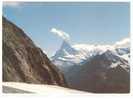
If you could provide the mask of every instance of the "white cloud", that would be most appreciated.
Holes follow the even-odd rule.
[[[49,31],[55,34],[61,38],[66,41],[69,41],[70,39],[70,38],[69,34],[68,34],[61,30],[55,29],[57,28],[53,28]]]
[[[5,2],[3,2],[3,6],[6,7],[6,6],[11,7],[19,7],[20,6],[22,2],[16,2],[12,1],[14,2],[9,1],[11,2],[7,1]]]
[[[119,47],[124,46],[130,46],[130,38],[124,38],[123,40],[119,41],[118,40],[115,44],[115,46]]]

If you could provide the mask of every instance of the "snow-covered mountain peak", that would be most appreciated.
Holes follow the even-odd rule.
[[[104,53],[109,53],[110,51],[112,55],[113,54],[117,56],[121,56],[120,57],[125,59],[127,60],[129,59],[129,55],[130,49],[129,50],[130,45],[130,41],[128,37],[127,39],[125,39],[115,43],[116,44],[110,45],[100,45],[84,44],[75,44],[73,45],[65,41],[64,40],[61,47],[52,58],[53,62],[57,65],[67,65],[65,64],[71,65],[83,63],[85,60],[89,60],[89,58],[91,58],[97,55],[100,55]]]
[[[75,54],[76,51],[69,42],[67,42],[64,40],[61,46],[61,47],[52,58],[56,58],[68,56]]]
[[[113,46],[115,48],[115,52],[121,57],[129,61],[130,55],[130,38],[126,38],[122,40],[115,43]]]
[[[73,48],[72,47],[70,43],[71,42],[68,42],[64,40],[61,46],[60,50],[64,49],[68,50]]]
[[[102,45],[82,44],[72,44],[65,42],[63,42],[61,47],[56,53],[54,57],[52,57],[52,60],[55,65],[63,72],[66,80],[69,86],[71,86],[71,88],[74,88],[83,90],[87,91],[86,90],[94,92],[99,92],[99,90],[104,92],[106,91],[102,88],[106,89],[110,92],[114,92],[114,88],[117,86],[118,86],[118,90],[116,87],[117,92],[122,90],[128,92],[129,88],[129,81],[130,75],[129,77],[130,69],[129,63],[130,55],[130,42],[129,38],[127,38],[115,43],[116,44],[108,45]],[[105,87],[107,87],[107,88],[103,88]],[[127,87],[122,87],[125,86]],[[126,90],[124,89],[127,88]]]

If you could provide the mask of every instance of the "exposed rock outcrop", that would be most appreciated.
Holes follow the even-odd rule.
[[[74,66],[67,71],[69,72],[65,74],[66,80],[69,86],[70,87],[76,89],[82,90],[90,92],[101,93],[129,93],[130,91],[130,70],[128,62],[126,60],[115,55],[111,52],[110,51],[106,51],[106,52],[100,55],[98,55],[94,57],[84,64],[83,65],[75,66]]]
[[[25,34],[23,30],[18,27],[14,24],[7,20],[7,19],[3,17],[3,81],[8,82],[8,81],[19,82],[33,83],[42,84],[53,84],[62,86],[66,86],[66,84],[64,78],[62,74],[56,67],[56,66],[51,63],[47,56],[43,53],[41,49],[36,46],[29,37]]]

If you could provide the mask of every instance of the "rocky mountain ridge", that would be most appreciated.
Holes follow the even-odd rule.
[[[129,38],[126,38],[126,39],[119,41],[112,45],[98,45],[80,44],[76,44],[72,45],[68,43],[63,41],[61,48],[59,49],[51,59],[54,64],[64,73],[64,75],[69,87],[72,88],[90,92],[101,93],[128,93],[130,90],[130,42]]]
[[[63,75],[58,69],[48,58],[42,51],[42,50],[35,45],[32,40],[28,37],[24,31],[11,22],[7,20],[7,19],[3,17],[3,22],[2,20],[3,28],[3,81],[6,82],[22,82],[40,84],[51,84],[63,86],[66,86],[65,80]]]

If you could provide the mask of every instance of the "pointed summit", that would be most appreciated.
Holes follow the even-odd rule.
[[[66,56],[69,55],[73,55],[76,51],[71,45],[69,42],[67,42],[64,40],[62,44],[60,49],[58,50],[54,56],[53,58],[52,56],[53,59]]]
[[[71,48],[71,47],[70,43],[64,40],[63,41],[63,42],[60,49],[67,49]]]

